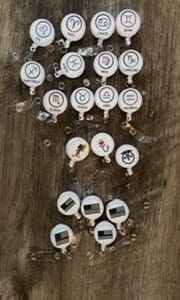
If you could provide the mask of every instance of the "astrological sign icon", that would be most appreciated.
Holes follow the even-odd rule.
[[[136,63],[136,59],[134,58],[133,58],[132,54],[128,54],[127,57],[128,63],[131,64],[135,64]]]
[[[129,15],[125,15],[125,24],[132,24],[132,19],[131,21],[132,16],[130,13]]]
[[[102,63],[106,66],[108,66],[110,64],[111,60],[109,57],[110,56],[103,56],[102,59]]]
[[[135,156],[132,150],[127,150],[125,151],[124,151],[121,153],[122,157],[122,161],[126,164],[132,164],[134,162],[135,158]]]
[[[98,26],[102,28],[107,27],[109,24],[108,19],[104,17],[100,17],[102,18],[98,18]]]
[[[28,73],[29,77],[30,75],[34,75],[38,72],[38,68],[35,66],[31,66],[29,69]]]
[[[78,27],[80,24],[80,20],[79,20],[76,18],[74,18],[72,17],[69,22],[71,25],[72,23],[72,27],[73,29]]]
[[[48,30],[48,26],[47,25],[43,25],[39,27],[39,31],[45,36],[46,35]]]
[[[99,139],[99,147],[101,147],[104,152],[108,152],[110,147],[109,148],[109,144],[108,146],[103,139]]]
[[[82,152],[86,149],[87,145],[85,144],[79,144],[76,149],[76,151],[74,155],[72,156],[75,157],[80,158]]]
[[[52,103],[55,105],[59,106],[61,104],[60,100],[59,95],[54,94],[52,97]]]
[[[83,92],[85,93],[79,92],[79,99],[82,103],[83,102],[86,100],[87,93],[85,92]]]
[[[79,68],[77,67],[81,64],[80,63],[78,58],[73,58],[75,59],[70,60],[71,67],[74,69]]]

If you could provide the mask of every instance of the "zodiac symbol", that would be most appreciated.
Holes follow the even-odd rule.
[[[98,23],[99,27],[104,28],[102,27],[107,27],[109,23],[107,19],[102,17],[98,19]]]
[[[80,25],[80,21],[78,19],[72,18],[70,20],[71,25],[72,23],[72,28],[78,27]]]
[[[125,15],[126,18],[125,23],[127,24],[129,24],[127,23],[132,24],[131,17],[132,19],[132,15]]]
[[[102,139],[100,139],[99,142],[99,147],[101,147],[104,152],[108,152],[110,147],[108,146],[110,145],[106,145],[104,140]]]
[[[32,75],[30,74],[35,75],[33,74],[37,73],[37,67],[33,66],[29,69],[29,71],[28,75]]]
[[[103,56],[102,59],[102,63],[106,66],[108,66],[109,65],[111,60],[110,59],[108,56]]]
[[[43,25],[39,27],[39,31],[45,36],[47,31],[48,31],[48,26],[47,25]]]
[[[121,153],[123,162],[126,164],[130,164],[134,162],[135,158],[135,156],[133,152],[131,151],[133,150],[128,150],[124,151]]]

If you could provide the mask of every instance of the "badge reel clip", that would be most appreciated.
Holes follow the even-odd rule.
[[[106,79],[114,75],[118,68],[118,62],[117,58],[112,52],[108,51],[104,51],[102,52],[101,52],[95,57],[94,62],[94,69],[97,74],[102,78],[101,80],[101,84],[106,84]]]
[[[58,122],[57,121],[57,117],[63,113],[64,113],[67,108],[68,104],[67,98],[65,94],[62,92],[58,90],[49,90],[44,96],[42,102],[44,109],[50,114],[52,119],[51,121],[54,123]]]
[[[140,92],[137,89],[133,88],[129,88],[125,89],[120,93],[118,103],[119,107],[122,111],[126,113],[126,121],[128,122],[132,120],[132,114],[137,111],[139,110],[142,105],[142,96]]]
[[[59,212],[64,215],[66,216],[70,216],[74,215],[78,220],[79,218],[80,220],[81,216],[79,212],[80,204],[80,199],[78,195],[75,192],[71,191],[66,191],[62,193],[61,193],[58,198],[57,203],[57,207]]]
[[[96,90],[95,95],[95,102],[98,108],[99,107],[104,113],[104,121],[106,122],[110,115],[109,116],[109,111],[113,109],[117,104],[118,100],[118,94],[117,90],[113,87],[109,85],[104,85],[102,86]]]
[[[30,95],[32,96],[36,94],[36,93],[35,89],[43,83],[45,79],[45,71],[42,65],[35,61],[28,61],[22,65],[20,72],[20,77],[22,81],[26,86],[30,87]]]
[[[137,12],[131,9],[125,9],[118,14],[116,20],[116,30],[117,32],[120,36],[125,38],[125,40],[126,46],[132,45],[131,44],[131,37],[133,37],[139,30],[141,26],[141,22],[140,17],[137,13]]]
[[[110,155],[113,151],[115,146],[113,138],[108,134],[103,132],[101,133],[99,133],[94,136],[91,141],[91,148],[92,150],[96,155],[104,158],[104,162],[106,163],[110,163],[111,161]]]
[[[67,156],[68,156],[70,160],[69,165],[70,168],[73,168],[76,162],[78,162],[84,160],[88,155],[90,150],[88,142],[84,139],[80,137],[74,137],[67,142],[66,146],[66,150]]]
[[[33,52],[35,52],[38,46],[39,47],[46,47],[50,46],[53,42],[55,38],[55,31],[54,27],[51,22],[46,19],[41,18],[43,19],[38,19],[33,22],[30,27],[29,32],[31,39],[33,42],[32,46],[30,47],[30,51]]]
[[[84,87],[80,87],[80,88],[75,89],[71,95],[70,99],[72,107],[78,112],[79,112],[79,119],[80,121],[84,120],[84,114],[92,109],[94,105],[94,95],[90,89]]]
[[[127,176],[129,176],[133,175],[133,173],[132,168],[138,163],[139,159],[139,152],[136,147],[133,146],[128,144],[123,144],[125,145],[122,145],[116,150],[115,157],[117,164],[121,166],[122,167],[127,169]]]
[[[84,19],[79,14],[73,13],[69,13],[71,14],[68,14],[63,18],[60,26],[61,32],[66,39],[67,40],[61,39],[58,41],[57,42],[60,46],[60,48],[61,52],[65,52],[70,46],[71,42],[76,42],[80,40],[84,37],[86,30],[86,24]]]
[[[106,213],[107,217],[111,222],[116,224],[118,230],[121,230],[122,226],[122,222],[123,224],[127,219],[129,215],[129,209],[127,205],[123,200],[118,199],[114,199],[108,203],[106,209]]]
[[[50,240],[53,246],[58,249],[61,249],[62,254],[68,255],[67,248],[75,239],[73,232],[71,228],[65,224],[58,224],[54,227],[53,227],[50,233]]]
[[[114,225],[108,221],[102,221],[97,224],[94,229],[94,237],[98,244],[99,243],[101,246],[101,251],[103,252],[105,251],[107,246],[111,244],[115,241],[117,237],[117,233],[116,229]]]
[[[141,54],[138,51],[131,49],[129,50],[127,50],[120,55],[119,62],[119,68],[122,74],[127,75],[127,81],[128,85],[132,85],[133,81],[133,76],[140,72],[143,66],[143,59]]]
[[[71,79],[80,77],[83,73],[85,69],[85,62],[82,56],[76,52],[68,52],[70,53],[66,53],[62,58],[60,62],[60,69],[59,71],[56,67],[55,70],[55,77],[58,78],[63,75],[64,75],[69,78],[71,78]]]
[[[95,225],[95,220],[97,220],[103,213],[104,209],[104,205],[102,201],[99,197],[94,195],[91,195],[84,198],[81,203],[81,210],[82,214],[85,218],[89,220],[89,225],[92,227],[96,226]]]

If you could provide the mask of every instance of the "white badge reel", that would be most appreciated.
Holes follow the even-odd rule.
[[[69,52],[63,56],[60,62],[60,70],[55,70],[55,77],[58,78],[63,75],[64,75],[69,78],[77,78],[81,76],[85,69],[85,62],[82,56],[76,52]]]
[[[95,220],[99,218],[103,213],[104,209],[104,206],[102,200],[98,197],[94,195],[91,195],[84,198],[81,203],[81,211],[83,216],[89,220],[90,220],[90,226],[94,226],[95,224]]]
[[[142,104],[142,96],[140,92],[137,89],[133,88],[129,88],[125,89],[120,93],[118,103],[119,107],[122,111],[126,113],[126,121],[131,121],[132,119],[132,114],[140,109],[140,108]]]
[[[115,21],[113,16],[107,12],[101,11],[103,12],[99,12],[92,17],[90,24],[90,28],[92,33],[94,37],[98,39],[98,46],[102,47],[103,41],[111,37],[115,30]]]
[[[57,207],[60,213],[64,215],[69,216],[75,215],[77,219],[80,219],[81,217],[80,213],[78,211],[80,207],[80,199],[78,195],[75,192],[71,191],[66,191],[62,193],[61,193],[58,198],[57,203]]]
[[[117,90],[113,87],[109,85],[103,85],[96,90],[95,95],[95,102],[98,107],[102,110],[104,111],[104,120],[107,120],[109,117],[109,110],[113,109],[117,104],[118,100],[118,94]]]
[[[35,95],[35,88],[39,86],[44,82],[45,78],[45,71],[42,65],[37,62],[33,61],[30,61],[23,64],[20,71],[20,77],[22,81],[26,86],[30,87],[30,95]]]
[[[72,107],[77,111],[79,112],[79,118],[80,120],[84,120],[84,113],[89,111],[93,108],[94,104],[94,95],[90,89],[84,87],[80,87],[80,88],[75,89],[72,94],[70,99]]]
[[[112,76],[117,71],[118,67],[118,62],[117,58],[112,52],[108,51],[104,51],[102,52],[101,52],[95,57],[94,62],[94,69],[97,74],[101,77],[102,77],[102,83],[106,83],[106,80],[107,78]]]
[[[137,13],[137,12],[131,9],[125,9],[119,13],[116,19],[116,30],[118,34],[122,37],[125,37],[126,44],[128,47],[131,43],[131,37],[133,37],[139,30],[141,26],[141,22],[140,17]]]
[[[129,215],[129,209],[126,203],[123,201],[119,199],[113,199],[112,201],[108,203],[106,209],[106,213],[108,218],[111,222],[116,224],[117,225],[117,229],[120,230],[122,225],[122,223],[126,221]]]
[[[61,249],[63,255],[67,253],[67,247],[73,242],[74,236],[73,232],[71,228],[65,224],[58,224],[54,227],[53,227],[50,233],[50,240],[52,244],[55,248]]]
[[[129,177],[130,176],[133,174],[132,168],[138,163],[139,159],[139,152],[136,147],[133,146],[128,144],[125,144],[121,146],[116,150],[115,156],[116,162],[122,167],[127,169],[127,173]]]
[[[105,162],[108,163],[112,162],[111,161],[111,159],[109,155],[113,152],[115,144],[113,139],[109,134],[102,132],[103,133],[99,133],[94,136],[91,141],[91,148],[94,153],[98,156],[103,157]]]
[[[107,246],[111,244],[115,241],[117,236],[117,232],[115,226],[111,223],[107,221],[102,221],[95,226],[94,231],[94,235],[95,239],[101,246],[101,251],[105,251]]]
[[[52,118],[54,122],[57,122],[57,116],[61,114],[67,109],[68,103],[66,95],[62,92],[58,90],[49,90],[44,96],[42,102],[44,108],[48,113],[52,115]]]
[[[75,163],[84,160],[88,155],[90,150],[89,145],[87,141],[80,137],[75,137],[68,141],[68,142],[66,145],[66,152],[68,157],[70,158],[69,167],[72,168],[74,167]]]
[[[119,62],[119,68],[121,72],[125,75],[127,75],[127,80],[128,84],[132,84],[133,80],[132,79],[134,75],[140,72],[143,66],[143,60],[142,56],[138,51],[131,49],[129,50],[127,50],[120,55]]]
[[[33,52],[35,52],[37,47],[46,47],[52,44],[55,38],[55,31],[54,27],[51,22],[46,19],[36,19],[31,25],[29,31],[30,36],[33,43],[30,49]]]
[[[61,25],[61,31],[63,35],[66,39],[66,41],[63,41],[63,42],[65,49],[69,48],[71,43],[71,42],[75,42],[81,40],[85,34],[86,30],[86,24],[83,18],[78,14],[74,13],[69,13],[71,14],[67,14],[62,20]]]

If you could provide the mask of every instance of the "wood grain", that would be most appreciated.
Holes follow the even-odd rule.
[[[110,121],[104,129],[115,137],[116,145],[129,142],[137,146],[141,154],[141,159],[132,178],[127,179],[123,171],[113,162],[111,166],[104,167],[94,155],[78,165],[74,176],[79,179],[81,185],[72,183],[73,176],[68,173],[66,156],[64,146],[69,137],[64,132],[65,126],[71,126],[77,115],[71,108],[63,115],[55,125],[38,122],[33,112],[19,113],[8,112],[1,114],[0,123],[0,233],[0,299],[5,300],[21,299],[44,300],[158,300],[176,300],[180,298],[178,261],[179,239],[179,225],[178,172],[179,162],[178,158],[179,122],[179,98],[178,80],[180,62],[179,49],[179,18],[180,2],[176,0],[129,1],[107,0],[95,2],[89,1],[44,1],[0,0],[0,26],[1,30],[0,45],[0,86],[1,108],[11,105],[28,97],[28,90],[19,80],[19,70],[30,44],[28,32],[29,26],[33,20],[39,17],[46,17],[55,24],[58,39],[60,37],[59,24],[64,14],[73,11],[82,14],[88,22],[93,14],[101,10],[110,11],[115,17],[120,10],[130,7],[138,11],[143,20],[142,29],[133,40],[132,47],[142,52],[145,62],[143,70],[135,79],[136,86],[146,92],[142,109],[134,115],[133,125],[148,135],[159,137],[158,143],[144,145],[137,142],[119,128],[124,116],[117,107],[112,113]],[[100,257],[98,247],[86,228],[81,230],[77,220],[64,218],[59,215],[56,208],[56,200],[59,193],[68,188],[76,189],[82,197],[93,185],[93,174],[103,168],[105,173],[98,176],[95,192],[104,198],[109,194],[123,198],[128,202],[135,225],[133,229],[137,235],[137,240],[125,245],[118,240],[117,250]],[[72,260],[63,258],[58,261],[30,261],[26,255],[33,250],[53,250],[49,240],[49,232],[57,222],[66,222],[73,227],[79,242],[76,249],[72,250]],[[92,68],[92,59],[86,59],[88,67],[82,78],[71,81],[65,79],[67,96],[72,90],[82,84],[83,78],[90,78],[93,92],[97,87],[95,80],[96,76]],[[47,67],[55,60],[59,60],[59,53],[47,56],[44,49],[39,49],[35,58]],[[105,44],[112,44],[117,55],[122,51],[123,41],[115,34]],[[124,86],[125,78],[118,73],[108,81],[120,91]],[[72,46],[72,49],[96,43],[89,32],[83,41]],[[41,95],[49,89],[57,86],[58,80],[51,83],[47,83],[37,91]],[[89,139],[93,136],[95,130],[80,129],[81,135]],[[20,62],[12,63],[12,54],[15,50],[21,54]],[[49,148],[44,147],[43,142],[46,137],[53,142]],[[150,201],[150,209],[144,210],[144,200]],[[94,253],[94,257],[90,262],[87,256],[88,252]],[[94,109],[94,115],[100,115],[100,110]]]

